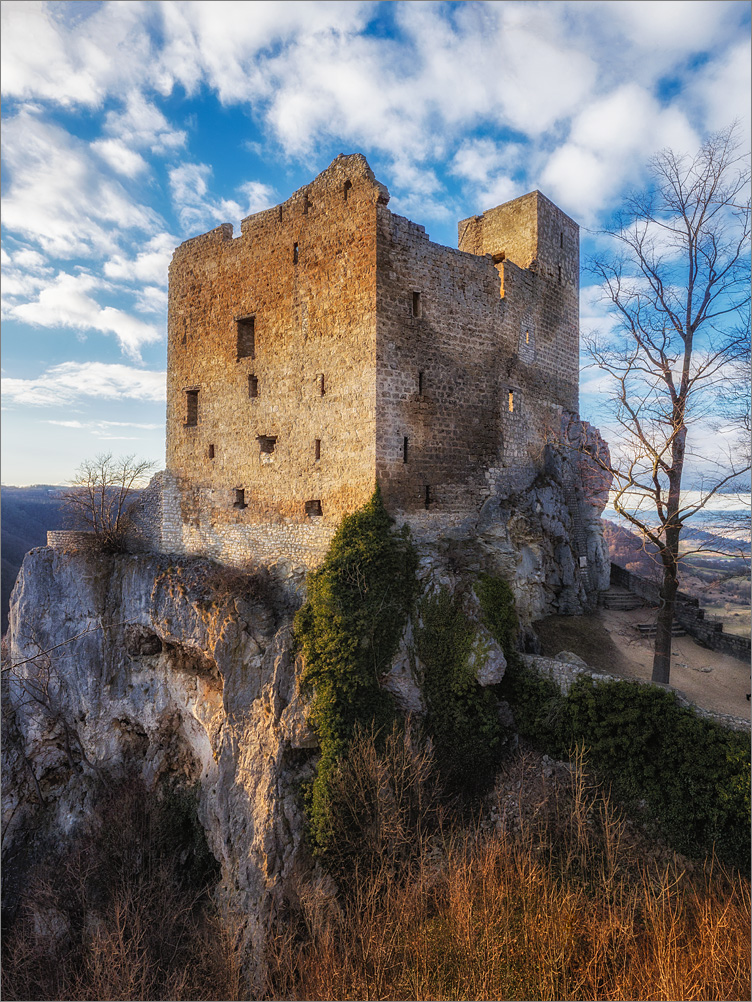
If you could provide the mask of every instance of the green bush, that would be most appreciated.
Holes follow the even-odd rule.
[[[397,533],[377,488],[371,500],[360,510],[345,518],[334,537],[324,562],[308,579],[308,599],[295,618],[295,637],[305,659],[303,682],[313,693],[311,720],[318,733],[321,757],[307,801],[310,837],[314,853],[324,855],[334,836],[330,783],[339,760],[343,759],[358,727],[386,734],[394,719],[393,697],[380,684],[390,666],[415,595],[416,556],[406,529]]]
[[[459,598],[443,588],[436,594],[427,596],[420,602],[419,615],[423,625],[415,631],[416,651],[424,669],[422,687],[427,706],[426,728],[434,743],[436,762],[447,790],[472,794],[482,791],[492,783],[502,750],[504,735],[499,719],[497,694],[490,688],[480,686],[476,677],[477,665],[471,664],[470,656],[478,643],[476,626],[465,617]]]
[[[585,744],[594,767],[626,802],[644,803],[650,816],[674,848],[692,856],[716,851],[720,858],[748,872],[750,844],[750,748],[748,735],[727,729],[678,704],[673,695],[660,688],[626,681],[596,682],[581,676],[564,698],[555,682],[526,669],[516,649],[516,620],[512,590],[503,580],[484,575],[476,586],[486,625],[503,648],[508,664],[499,692],[511,705],[519,732],[546,753],[565,758],[576,745]]]

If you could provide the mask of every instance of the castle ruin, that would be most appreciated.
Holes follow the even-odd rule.
[[[342,517],[366,503],[378,482],[388,510],[418,538],[431,539],[447,532],[471,535],[487,506],[527,488],[544,468],[546,443],[577,417],[579,358],[579,226],[537,190],[459,223],[459,250],[431,243],[423,227],[389,211],[389,191],[376,180],[363,155],[341,155],[313,181],[279,205],[244,219],[237,238],[230,223],[180,244],[170,265],[167,398],[167,469],[160,479],[160,550],[176,553],[202,553],[227,562],[284,560],[311,568],[320,561]]]

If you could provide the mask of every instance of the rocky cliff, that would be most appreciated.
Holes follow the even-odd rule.
[[[317,741],[306,720],[306,700],[297,687],[301,671],[293,650],[289,591],[263,574],[245,574],[207,561],[156,554],[105,554],[86,548],[75,551],[46,546],[26,555],[12,598],[6,712],[4,846],[18,873],[32,848],[65,838],[88,815],[103,785],[136,774],[151,788],[166,776],[198,790],[198,817],[221,869],[218,901],[238,918],[248,955],[260,959],[268,926],[302,895],[312,871],[304,849],[300,785],[314,773]],[[469,583],[482,571],[503,575],[512,585],[523,625],[548,612],[581,612],[608,583],[608,559],[603,547],[597,508],[580,503],[577,525],[560,467],[523,497],[506,500],[481,517],[475,541],[446,539],[419,548],[419,577],[423,593],[445,588],[463,596],[465,613],[478,629],[472,660],[481,686],[500,681],[505,667],[503,652],[480,623],[480,609]],[[415,676],[414,623],[409,620],[386,684],[406,712],[421,713],[425,705]],[[585,549],[587,568],[579,566]]]

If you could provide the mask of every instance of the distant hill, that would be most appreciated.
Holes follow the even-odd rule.
[[[46,545],[46,532],[63,527],[63,518],[57,493],[62,489],[59,485],[35,485],[28,487],[2,486],[1,550],[1,577],[0,581],[1,619],[1,631],[5,633],[8,623],[9,599],[25,553],[34,547]]]

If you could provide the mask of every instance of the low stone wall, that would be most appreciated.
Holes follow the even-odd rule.
[[[542,677],[546,677],[555,683],[563,695],[567,695],[573,684],[582,676],[587,676],[594,682],[601,681],[605,682],[626,681],[636,685],[654,685],[674,694],[680,704],[691,708],[697,715],[720,724],[725,727],[736,730],[750,730],[751,725],[749,719],[719,713],[702,708],[693,703],[679,690],[669,685],[663,685],[640,679],[625,679],[615,676],[597,672],[586,665],[581,665],[542,656],[523,654],[521,656],[526,667]]]
[[[701,608],[697,599],[679,591],[677,594],[675,619],[685,630],[691,636],[704,646],[712,650],[729,655],[743,661],[749,661],[752,651],[752,644],[749,637],[725,633],[722,622],[710,622],[705,619],[705,610]],[[651,605],[660,605],[660,588],[656,583],[632,573],[612,562],[611,567],[611,584],[626,589],[643,598]]]
[[[56,530],[47,532],[47,546],[58,549],[70,550],[89,549],[95,548],[98,542],[96,534],[90,530]]]

